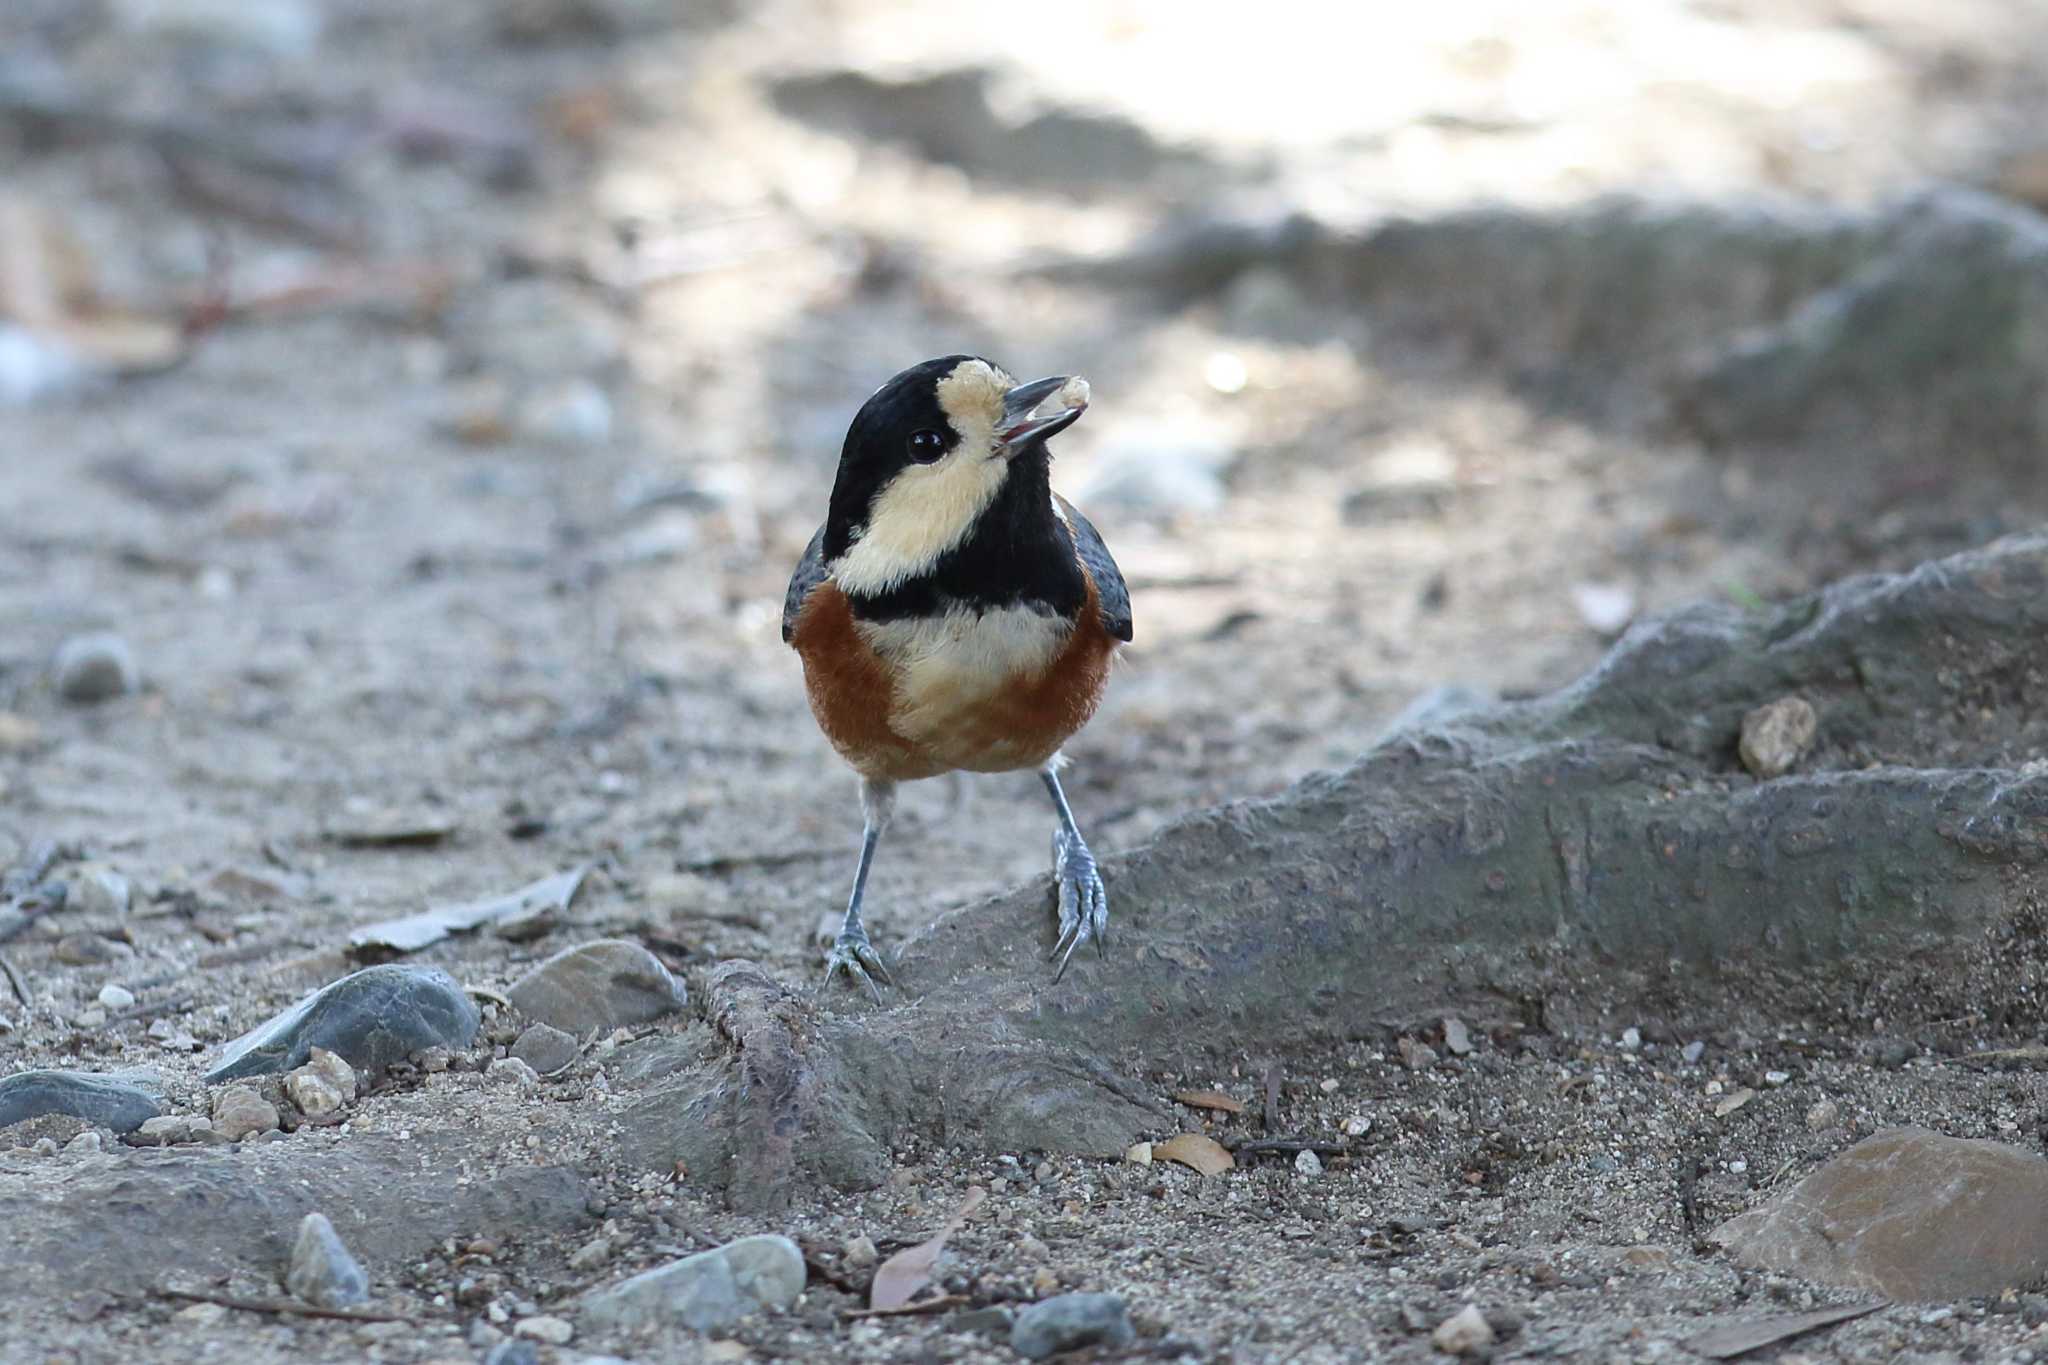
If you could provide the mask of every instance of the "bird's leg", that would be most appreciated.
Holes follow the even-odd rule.
[[[1058,779],[1058,756],[1039,772],[1053,800],[1060,822],[1052,841],[1060,929],[1052,954],[1060,962],[1055,981],[1062,978],[1075,948],[1092,937],[1097,944],[1098,954],[1103,953],[1108,915],[1105,889],[1095,862],[1078,829]]]
[[[879,976],[884,983],[893,985],[880,954],[874,948],[863,925],[861,911],[866,883],[878,842],[891,817],[895,798],[894,783],[865,779],[862,790],[863,840],[853,887],[839,935],[826,957],[826,978],[828,982],[842,970],[853,980],[866,987],[879,1004],[881,996],[869,973]]]

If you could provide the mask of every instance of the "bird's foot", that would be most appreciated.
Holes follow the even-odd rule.
[[[881,1003],[881,994],[870,974],[881,979],[884,984],[894,986],[881,955],[873,946],[863,927],[856,923],[842,930],[827,954],[825,979],[828,983],[843,971],[855,983],[866,988],[877,1004]]]
[[[1106,892],[1094,858],[1080,838],[1061,829],[1054,832],[1053,847],[1060,930],[1052,954],[1059,963],[1054,982],[1063,978],[1072,954],[1084,941],[1094,939],[1100,956],[1104,950],[1108,917]]]

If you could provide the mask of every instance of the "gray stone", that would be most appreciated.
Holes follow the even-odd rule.
[[[621,940],[599,940],[559,952],[523,976],[506,992],[514,1005],[530,1018],[578,1036],[645,1022],[681,1009],[687,1001],[685,989],[659,960],[640,945]]]
[[[381,1068],[402,1060],[412,1053],[437,1044],[456,1049],[468,1048],[480,1024],[480,1014],[458,983],[441,969],[412,964],[387,964],[367,968],[333,982],[227,1046],[220,1061],[205,1077],[210,1082],[287,1071],[307,1062],[315,1045],[326,1048],[356,1067]]]
[[[538,1315],[520,1319],[514,1329],[516,1336],[530,1339],[557,1346],[565,1345],[573,1338],[574,1329],[571,1323],[562,1318],[549,1315]]]
[[[140,1145],[175,1145],[206,1141],[214,1136],[210,1119],[194,1115],[176,1114],[147,1118],[134,1130],[133,1141]]]
[[[524,1092],[530,1092],[538,1087],[540,1078],[531,1066],[519,1058],[506,1057],[493,1060],[484,1071],[486,1079],[495,1084],[512,1086]]]
[[[539,1365],[540,1358],[539,1349],[532,1340],[501,1340],[492,1346],[484,1358],[484,1365]]]
[[[70,881],[65,908],[86,916],[112,917],[127,914],[132,902],[132,888],[128,878],[119,873],[103,867],[89,867],[79,871]]]
[[[250,1086],[232,1084],[213,1095],[211,1108],[214,1130],[225,1140],[235,1142],[279,1127],[280,1118],[277,1108]]]
[[[1881,1132],[1857,1144],[1766,1203],[1721,1225],[1713,1237],[1744,1264],[1899,1300],[1949,1300],[1994,1295],[2038,1282],[2048,1269],[2048,1159],[2005,1144],[1955,1138],[1910,1126]]]
[[[1120,1296],[1097,1293],[1070,1293],[1047,1299],[1019,1311],[1011,1331],[1011,1347],[1029,1359],[1042,1359],[1057,1353],[1089,1345],[1103,1345],[1117,1350],[1133,1343],[1136,1333]]]
[[[286,1280],[288,1290],[302,1301],[324,1308],[340,1308],[360,1305],[368,1301],[368,1276],[336,1232],[330,1220],[323,1213],[308,1213],[300,1223]]]
[[[575,1061],[579,1052],[577,1039],[565,1031],[545,1023],[534,1023],[524,1030],[511,1047],[511,1057],[524,1062],[538,1074],[547,1075],[564,1069]]]
[[[0,1080],[0,1128],[48,1114],[70,1115],[108,1128],[117,1133],[127,1134],[160,1113],[159,1099],[133,1083],[109,1076],[82,1072],[37,1070],[20,1072]]]
[[[67,701],[84,704],[103,702],[135,690],[139,684],[139,677],[132,651],[123,638],[109,631],[70,637],[59,646],[53,665],[57,692]]]
[[[653,1325],[679,1324],[701,1332],[726,1327],[763,1308],[788,1309],[802,1292],[807,1277],[802,1253],[793,1241],[778,1235],[757,1235],[658,1267],[589,1294],[582,1303],[585,1322],[604,1329],[633,1330]]]
[[[110,1010],[122,1010],[132,1007],[135,1002],[135,997],[131,990],[116,983],[109,983],[98,992],[96,998],[100,1005]]]

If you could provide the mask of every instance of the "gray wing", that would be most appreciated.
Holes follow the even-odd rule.
[[[1079,560],[1094,581],[1100,600],[1100,617],[1106,631],[1119,641],[1130,642],[1133,637],[1133,621],[1128,589],[1119,569],[1100,535],[1083,514],[1063,497],[1058,499],[1059,506],[1069,525]]]
[[[791,641],[797,617],[810,593],[827,580],[828,576],[823,551],[825,529],[822,525],[811,539],[791,578],[786,594],[782,622],[782,637],[786,644]]]

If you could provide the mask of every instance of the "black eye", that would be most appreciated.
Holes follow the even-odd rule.
[[[945,442],[942,433],[931,429],[923,429],[912,433],[908,441],[908,452],[911,459],[920,463],[934,462],[945,454]]]

